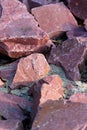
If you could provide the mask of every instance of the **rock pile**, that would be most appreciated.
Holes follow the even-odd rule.
[[[63,130],[86,130],[87,128],[87,78],[87,18],[86,7],[87,3],[86,0],[83,1],[81,0],[33,0],[0,0],[0,130]]]

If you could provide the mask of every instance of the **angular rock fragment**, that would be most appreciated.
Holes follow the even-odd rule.
[[[40,27],[49,34],[50,37],[58,36],[60,33],[66,31],[71,30],[77,26],[77,23],[75,19],[67,7],[61,2],[62,3],[52,4],[46,5],[32,9],[32,13],[37,21],[38,21]]]
[[[13,120],[9,119],[7,120],[1,121],[0,119],[0,130],[14,130],[12,129],[17,130],[24,130],[23,127],[23,125],[21,121],[12,119]]]
[[[79,18],[85,20],[87,17],[87,12],[86,14],[87,10],[87,0],[69,0],[68,3],[69,1],[69,6],[72,13]]]
[[[39,104],[39,107],[43,107],[44,103],[50,103],[48,102],[58,100],[63,97],[63,93],[62,82],[61,78],[57,75],[50,75],[52,76],[48,76],[44,78],[38,82],[33,85],[29,90],[29,95],[31,96],[32,94],[33,100],[33,105],[34,103],[33,107],[32,111],[33,110],[32,114],[33,112],[33,117],[35,117],[38,107]]]
[[[40,48],[46,45],[49,38],[47,34],[38,27],[38,23],[35,20],[33,16],[29,13],[28,12],[24,4],[23,4],[17,0],[14,0],[14,3],[12,0],[6,1],[8,0],[1,0],[1,5],[3,9],[2,11],[2,15],[0,19],[0,51],[1,53],[9,56],[13,58],[18,58],[29,54],[35,51],[41,50],[40,49]]]
[[[85,104],[78,103],[74,103],[70,102],[64,103],[61,101],[53,101],[49,103],[45,105],[45,103],[43,108],[39,110],[35,119],[31,130],[38,130],[36,129],[41,130],[79,130],[81,129],[86,130],[87,128],[87,105]]]
[[[61,44],[56,48],[53,48],[50,55],[49,59],[49,63],[56,64],[62,66],[66,73],[67,77],[71,79],[72,80],[81,80],[81,78],[80,71],[81,73],[84,68],[85,61],[87,57],[87,47],[86,42],[81,42],[75,39],[69,39],[71,40],[67,40]]]
[[[4,81],[8,83],[8,87],[10,85],[12,81],[16,71],[19,60],[15,61],[11,63],[4,65],[5,66],[0,66],[0,78]]]
[[[87,93],[78,93],[73,95],[72,95],[69,100],[73,102],[86,103],[87,103]]]
[[[4,93],[0,93],[0,114],[3,118],[4,116],[4,119],[17,119],[21,121],[22,121],[28,117],[26,116],[28,115],[24,114],[24,111],[30,112],[31,106],[32,108],[32,103],[24,99],[24,98],[9,94]]]
[[[31,54],[31,55],[24,58],[21,58],[19,61],[17,68],[16,73],[14,77],[13,81],[10,87],[11,88],[13,89],[16,88],[29,85],[29,83],[34,82],[32,81],[36,81],[42,78],[47,75],[50,69],[50,68],[44,56],[44,55],[37,53],[33,53],[35,54]]]

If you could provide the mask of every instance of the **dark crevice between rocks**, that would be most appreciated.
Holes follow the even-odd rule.
[[[52,39],[51,39],[53,43],[57,46],[63,42],[64,41],[68,39],[65,31],[64,33],[63,33],[59,36]]]
[[[0,116],[0,120],[8,120],[6,118],[1,115]]]
[[[83,63],[79,66],[79,70],[81,75],[81,81],[87,83],[87,53],[86,51],[86,55],[85,55]]]
[[[2,11],[3,9],[0,3],[0,19],[2,15]]]

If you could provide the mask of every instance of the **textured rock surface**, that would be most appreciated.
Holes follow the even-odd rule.
[[[74,102],[87,103],[87,93],[79,93],[72,95],[69,100],[73,102]]]
[[[3,66],[0,66],[0,77],[3,81],[8,82],[8,87],[10,85],[12,81],[16,71],[18,63],[18,59],[17,61],[15,61],[11,63],[7,64]]]
[[[15,119],[11,120],[10,119],[8,120],[0,121],[0,130],[24,130],[23,127],[22,123],[18,120],[13,120]]]
[[[60,102],[54,101],[55,102],[50,102],[47,106],[47,104],[45,105],[44,103],[44,107],[41,109],[39,111],[36,117],[32,127],[32,130],[38,130],[36,129],[41,130],[78,130],[82,129],[86,130],[87,128],[87,108],[86,104],[76,103],[71,103],[71,102],[64,104]]]
[[[0,115],[4,117],[6,119],[17,119],[21,121],[22,121],[28,117],[24,114],[23,110],[24,111],[25,110],[29,112],[31,112],[29,110],[31,109],[32,105],[32,103],[24,99],[24,98],[9,94],[4,93],[0,93]]]
[[[66,31],[71,30],[78,25],[77,24],[77,23],[75,19],[67,7],[62,3],[58,3],[56,4],[52,4],[46,5],[36,8],[32,9],[32,13],[38,22],[40,27],[49,34],[50,37],[56,36],[62,32]]]
[[[43,107],[44,102],[45,103],[49,103],[52,99],[52,101],[58,100],[63,97],[63,94],[62,81],[60,77],[61,76],[55,75],[50,75],[52,76],[48,76],[44,78],[38,82],[33,85],[29,90],[29,95],[32,95],[33,97],[33,105],[34,103],[32,111],[33,110],[32,114],[33,113],[34,114],[33,117],[35,116],[39,105],[39,107]]]
[[[87,54],[87,48],[86,43],[82,42],[84,43],[79,42],[75,39],[70,39],[72,40],[67,40],[60,45],[56,48],[53,48],[50,55],[49,59],[49,63],[58,64],[56,65],[61,65],[65,71],[67,76],[69,76],[67,77],[73,80],[81,80],[80,70],[81,72],[84,66],[83,65],[85,61]]]
[[[21,86],[26,86],[31,82],[36,81],[42,78],[47,75],[50,69],[50,68],[44,56],[44,55],[37,53],[33,53],[35,54],[31,54],[31,55],[24,58],[21,58],[19,61],[17,68],[16,73],[14,77],[13,81],[10,87],[13,89],[14,88],[23,87]]]
[[[87,0],[69,0],[69,5],[70,9],[73,14],[81,19],[85,20],[87,17],[87,12],[86,14],[87,10]]]
[[[16,58],[24,56],[29,54],[35,51],[37,51],[46,44],[49,38],[47,34],[38,27],[38,23],[36,22],[31,14],[29,14],[25,6],[25,5],[20,2],[16,0],[14,0],[14,3],[12,0],[6,1],[8,0],[1,0],[1,5],[3,9],[2,11],[2,15],[0,19],[0,52],[4,54],[8,55],[13,58]],[[26,23],[28,24],[25,24]]]

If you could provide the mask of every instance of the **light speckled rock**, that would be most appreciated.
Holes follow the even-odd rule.
[[[43,54],[37,53],[33,53],[35,54],[31,54],[31,55],[24,58],[21,58],[19,61],[15,75],[12,83],[10,87],[11,88],[13,89],[16,88],[24,86],[26,86],[30,83],[34,81],[36,81],[42,78],[47,75],[50,69],[50,67],[47,62]]]
[[[31,11],[35,18],[37,20],[40,27],[49,34],[50,37],[58,36],[60,33],[66,31],[71,30],[77,26],[77,23],[75,19],[67,7],[62,3],[58,3],[56,4],[52,4],[46,5],[32,9],[32,11]]]
[[[1,0],[1,5],[3,9],[2,11],[2,15],[0,19],[0,52],[13,58],[18,58],[29,54],[35,51],[41,50],[39,49],[48,43],[47,42],[49,38],[47,34],[42,30],[38,27],[38,23],[36,22],[34,18],[27,10],[24,4],[23,4],[17,0],[14,0],[14,2],[11,0]]]

